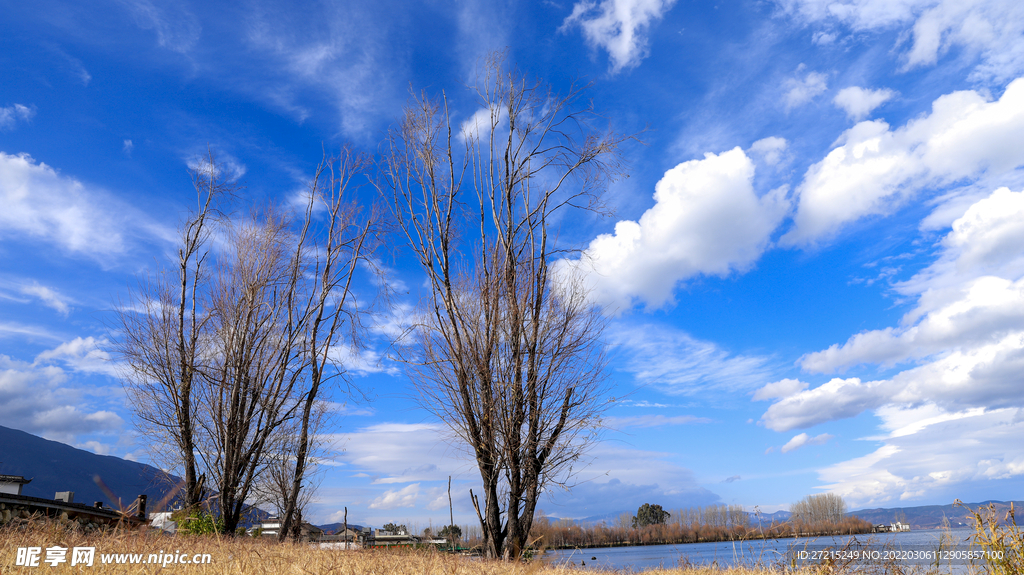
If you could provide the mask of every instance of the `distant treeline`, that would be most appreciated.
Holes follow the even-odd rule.
[[[748,514],[741,506],[711,505],[711,506],[672,510],[666,523],[632,528],[632,515],[624,514],[612,524],[604,522],[587,527],[582,526],[571,520],[549,521],[541,512],[534,522],[530,538],[536,548],[568,548],[668,544],[795,537],[796,536],[853,534],[870,532],[873,524],[855,517],[844,517],[840,519],[809,522],[798,519],[766,525],[753,525]]]

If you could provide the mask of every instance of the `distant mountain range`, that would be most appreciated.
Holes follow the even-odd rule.
[[[863,509],[852,511],[848,514],[856,516],[875,524],[883,523],[887,524],[899,521],[910,525],[912,529],[933,529],[943,527],[946,519],[952,528],[973,526],[973,519],[966,509],[949,504],[911,507]],[[995,506],[998,518],[1002,519],[1010,507],[1011,502],[995,501],[986,501],[978,503],[971,503],[965,504],[972,509],[987,507],[990,503]],[[1014,500],[1013,504],[1016,509],[1024,509],[1024,502]]]
[[[105,506],[117,509],[118,505],[97,483],[96,478],[125,506],[131,505],[139,494],[146,494],[149,512],[160,511],[157,507],[167,494],[181,482],[179,478],[147,464],[129,461],[113,456],[99,455],[58,442],[44,439],[22,431],[0,426],[0,474],[22,476],[33,481],[22,487],[22,495],[53,499],[56,492],[73,491],[75,502],[90,505],[97,501],[103,502]],[[240,523],[245,526],[270,515],[261,509],[249,508],[242,515],[251,520]]]
[[[949,504],[908,507],[863,509],[851,511],[848,515],[856,516],[875,524],[889,524],[898,521],[910,525],[912,529],[933,529],[942,528],[947,520],[951,528],[973,526],[973,519],[966,509]],[[752,525],[757,525],[759,520],[763,526],[788,521],[792,514],[788,511],[778,511],[773,513],[749,513]],[[603,515],[587,517],[574,521],[579,525],[589,527],[603,522],[610,525],[617,524],[621,515],[631,513],[625,511]],[[1009,510],[1011,502],[997,501],[986,501],[964,504],[971,509],[983,508],[992,503],[995,507],[997,516],[1001,521]],[[1022,518],[1018,521],[1024,524],[1024,501],[1013,501],[1014,508],[1022,510]],[[559,517],[550,516],[546,518],[553,523],[559,521]]]
[[[111,497],[102,490],[93,478],[98,477],[114,496],[120,499],[122,505],[129,506],[140,493],[147,495],[150,511],[172,489],[178,478],[167,474],[152,466],[111,456],[99,455],[58,442],[44,439],[22,431],[0,426],[0,474],[17,475],[33,480],[22,488],[23,495],[52,499],[57,491],[74,491],[74,502],[90,505],[101,500],[106,506],[117,508]]]

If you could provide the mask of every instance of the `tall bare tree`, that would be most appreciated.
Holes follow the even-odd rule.
[[[311,451],[312,434],[321,420],[317,402],[322,394],[322,387],[345,373],[344,365],[337,353],[338,340],[356,341],[361,327],[359,305],[354,305],[353,283],[359,263],[372,264],[371,256],[379,236],[378,217],[373,211],[361,217],[352,198],[353,178],[368,166],[367,158],[344,147],[337,158],[320,164],[311,183],[305,218],[308,227],[319,207],[325,212],[321,233],[315,234],[309,250],[313,254],[305,270],[310,278],[307,282],[305,308],[309,323],[305,352],[308,369],[308,385],[301,399],[296,455],[291,488],[285,503],[280,540],[285,538],[296,514]]]
[[[823,523],[834,524],[840,523],[845,517],[847,512],[847,504],[841,496],[833,493],[824,493],[815,495],[810,495],[791,505],[791,512],[795,522],[810,524],[819,524]]]
[[[483,485],[481,496],[470,493],[481,525],[488,557],[520,558],[525,546],[539,497],[545,484],[562,480],[587,445],[605,403],[601,401],[604,361],[600,339],[604,321],[573,277],[553,274],[551,265],[572,246],[560,245],[550,228],[574,211],[600,209],[599,194],[619,169],[618,146],[624,139],[596,128],[599,119],[583,100],[584,89],[575,86],[563,97],[509,68],[499,53],[488,61],[477,88],[481,110],[455,130],[446,102],[420,97],[407,109],[400,127],[389,136],[379,185],[430,283],[430,295],[418,347],[423,403],[467,444],[475,457]]]
[[[123,337],[115,339],[118,352],[128,367],[122,375],[130,402],[135,406],[134,416],[139,430],[160,445],[170,445],[177,448],[164,453],[171,467],[180,467],[184,476],[182,499],[186,508],[193,509],[203,497],[204,483],[198,472],[196,457],[194,387],[199,376],[200,340],[209,317],[200,291],[209,274],[207,241],[215,221],[217,203],[231,195],[236,187],[220,172],[211,150],[205,161],[197,162],[191,173],[197,204],[181,226],[175,267],[140,281],[137,291],[128,295],[131,304],[118,306],[117,324]]]
[[[362,162],[345,152],[339,160],[323,160],[312,182],[306,210],[299,216],[269,207],[236,221],[221,220],[219,250],[198,254],[206,236],[194,230],[194,216],[186,227],[181,268],[184,274],[182,304],[165,289],[152,290],[163,298],[140,309],[121,313],[121,352],[132,368],[125,380],[131,396],[144,400],[135,403],[139,420],[175,439],[187,469],[202,468],[210,478],[226,532],[233,532],[261,474],[268,465],[280,464],[281,434],[294,435],[294,471],[283,497],[286,526],[296,507],[306,473],[310,442],[325,384],[344,373],[343,359],[335,353],[340,343],[355,344],[347,335],[357,332],[360,306],[352,294],[353,278],[376,236],[372,215],[360,215],[346,188]],[[219,171],[210,157],[211,190],[217,191]],[[171,309],[192,318],[174,323]],[[205,197],[202,223],[208,218],[210,191]],[[202,494],[202,481],[197,482],[190,505]],[[333,173],[329,187],[321,185],[324,172]],[[178,440],[187,434],[189,444]]]

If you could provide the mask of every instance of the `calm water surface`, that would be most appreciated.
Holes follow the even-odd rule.
[[[842,547],[853,540],[862,544],[881,545],[890,544],[898,548],[937,548],[942,530],[918,530],[901,533],[875,534],[772,540],[767,541],[702,543],[622,547],[612,547],[549,551],[542,556],[544,561],[554,564],[581,566],[585,562],[585,568],[598,570],[617,569],[629,569],[637,571],[661,567],[672,568],[682,565],[696,565],[716,563],[720,566],[749,565],[760,563],[764,565],[785,561],[786,552],[791,548],[800,549],[807,545]],[[974,532],[970,529],[955,529],[948,532],[966,550],[968,538]],[[954,565],[952,569],[942,569],[947,572],[964,573],[968,570],[966,565]]]

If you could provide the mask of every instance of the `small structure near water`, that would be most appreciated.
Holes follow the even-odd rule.
[[[911,529],[909,524],[905,524],[897,520],[896,522],[888,524],[876,524],[871,532],[879,533],[898,532],[903,532],[910,531]]]

